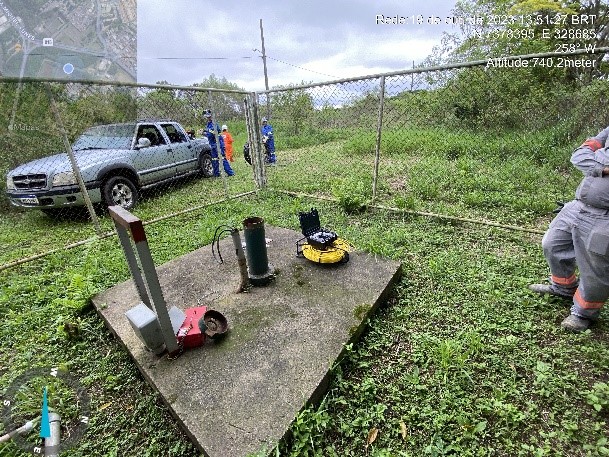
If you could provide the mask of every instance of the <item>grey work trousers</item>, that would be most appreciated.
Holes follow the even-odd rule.
[[[571,313],[584,318],[596,319],[609,295],[609,210],[591,207],[578,200],[574,200],[566,204],[550,225],[542,240],[543,251],[551,272],[550,281],[553,289],[560,294],[573,295],[573,302]],[[576,275],[576,267],[579,271],[579,282]]]

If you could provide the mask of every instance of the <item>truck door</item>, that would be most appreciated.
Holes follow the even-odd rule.
[[[133,163],[141,177],[142,183],[147,184],[171,177],[175,175],[175,165],[173,157],[172,146],[168,144],[163,135],[155,125],[141,124],[138,129],[136,140],[136,146],[139,138],[147,138],[151,141],[151,146],[135,150],[134,153]]]
[[[193,170],[197,168],[197,160],[196,149],[187,138],[186,134],[182,131],[181,127],[172,123],[163,123],[161,126],[165,132],[170,142],[171,147],[173,151],[173,158],[175,165],[175,173],[179,175]]]

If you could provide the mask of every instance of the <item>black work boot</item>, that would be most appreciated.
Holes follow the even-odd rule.
[[[583,318],[573,314],[571,314],[561,322],[561,326],[563,329],[574,332],[582,332],[588,329],[592,325],[592,321],[589,319]]]
[[[559,293],[555,291],[552,285],[544,284],[531,284],[527,287],[532,291],[541,295],[549,295],[558,297],[565,300],[572,300],[573,295]]]

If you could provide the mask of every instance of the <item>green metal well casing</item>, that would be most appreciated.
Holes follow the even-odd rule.
[[[266,276],[269,272],[269,266],[266,245],[266,241],[264,225],[264,220],[259,217],[250,217],[243,220],[244,233],[246,248],[246,255],[249,273],[250,277]]]

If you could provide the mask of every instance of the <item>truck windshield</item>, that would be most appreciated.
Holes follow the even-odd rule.
[[[103,125],[90,128],[83,133],[76,141],[73,146],[73,150],[102,149],[129,149],[135,132],[135,124],[124,124],[122,125]]]

